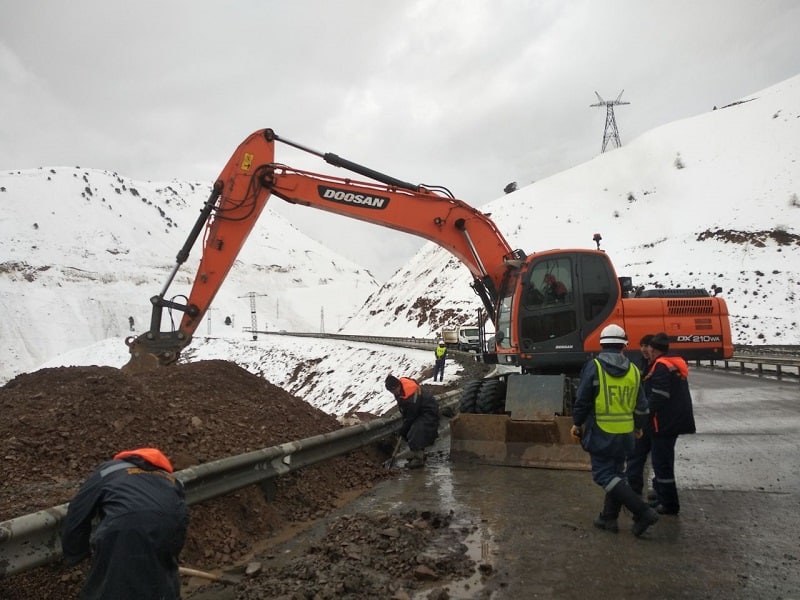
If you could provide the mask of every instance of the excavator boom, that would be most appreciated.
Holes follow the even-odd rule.
[[[493,222],[480,211],[440,190],[431,190],[383,174],[330,153],[320,153],[279,137],[270,129],[263,129],[252,134],[236,149],[213,186],[213,190],[181,251],[166,284],[158,295],[151,298],[153,306],[149,332],[126,340],[132,357],[125,368],[129,371],[147,370],[176,361],[206,313],[270,197],[274,195],[288,202],[305,205],[406,232],[435,242],[453,254],[469,269],[475,280],[473,286],[490,314],[494,314],[501,284],[509,265],[518,265],[523,254],[512,250]],[[372,178],[377,181],[359,181],[293,169],[275,162],[275,144],[279,141],[316,155],[329,163]],[[167,298],[167,291],[180,266],[186,259],[199,234],[203,233],[202,256],[192,289],[185,305]],[[160,331],[164,308],[184,312],[179,327],[173,331]]]

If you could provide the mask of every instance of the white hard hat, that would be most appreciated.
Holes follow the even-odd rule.
[[[438,345],[445,345],[445,343],[442,339],[438,340]]]
[[[620,345],[624,346],[628,344],[627,336],[623,328],[615,324],[611,324],[602,329],[600,336],[600,345]]]

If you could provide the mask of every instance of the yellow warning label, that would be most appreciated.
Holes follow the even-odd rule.
[[[245,153],[242,163],[241,168],[244,171],[249,171],[252,165],[254,157],[252,153]]]

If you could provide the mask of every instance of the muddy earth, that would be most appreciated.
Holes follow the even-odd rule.
[[[337,420],[229,361],[203,361],[132,376],[110,367],[77,367],[46,369],[16,377],[0,389],[0,522],[67,502],[94,467],[120,450],[153,445],[163,450],[178,469],[335,430],[341,426]],[[328,538],[309,551],[307,562],[280,567],[253,562],[256,549],[269,558],[269,545],[289,538],[379,482],[398,474],[383,467],[392,441],[383,446],[367,448],[277,479],[269,498],[257,487],[192,506],[188,539],[180,558],[184,566],[217,573],[249,567],[257,572],[261,591],[252,591],[245,579],[237,593],[239,598],[349,598],[354,600],[385,597],[388,589],[399,598],[434,581],[461,575],[475,566],[464,558],[458,539],[468,532],[451,526],[452,514],[398,510],[379,514],[356,514],[332,525]],[[87,563],[68,569],[58,563],[0,580],[0,599],[9,600],[76,598],[87,569]],[[486,367],[467,359],[460,374],[464,377],[481,377]],[[204,586],[202,579],[183,577],[185,598]],[[347,570],[341,557],[360,557],[360,569]],[[306,596],[311,577],[323,573],[314,596]]]
[[[630,533],[630,515],[623,513],[618,535],[598,530],[590,523],[602,504],[602,494],[587,472],[498,467],[450,462],[447,437],[439,439],[424,470],[384,470],[385,449],[371,447],[276,480],[274,498],[255,488],[192,507],[189,540],[181,556],[183,566],[225,575],[225,583],[182,576],[184,600],[330,600],[468,600],[571,599],[576,597],[729,600],[800,600],[800,535],[796,524],[800,503],[800,403],[797,381],[780,382],[696,370],[691,374],[698,434],[679,439],[676,461],[682,504],[680,517],[664,517],[640,539]],[[132,378],[114,369],[87,368],[46,370],[18,377],[0,389],[0,520],[66,502],[94,465],[120,449],[152,444],[163,448],[179,468],[336,429],[339,422],[230,363],[209,360]],[[55,564],[0,581],[2,600],[74,598],[84,577],[85,564],[69,570]],[[480,377],[481,369],[465,362],[464,378]]]

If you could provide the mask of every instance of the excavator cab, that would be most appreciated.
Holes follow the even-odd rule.
[[[607,255],[601,251],[576,249],[543,252],[531,255],[520,269],[506,278],[496,317],[495,349],[485,352],[483,360],[503,366],[493,378],[464,385],[460,401],[460,413],[451,423],[451,458],[456,459],[475,459],[486,463],[566,469],[589,469],[588,455],[569,436],[573,401],[580,371],[585,362],[600,352],[599,333],[607,324],[617,323],[625,329],[630,340],[659,331],[671,332],[670,347],[687,359],[706,360],[723,359],[732,353],[726,304],[701,289],[655,290],[631,298],[631,278],[618,277]],[[638,358],[638,349],[632,349],[630,358]]]
[[[599,250],[574,249],[541,252],[528,256],[524,266],[508,272],[497,305],[495,347],[483,356],[485,362],[517,367],[524,373],[577,375],[585,362],[600,351],[599,332],[608,323],[617,323],[625,329],[630,339],[637,339],[646,334],[664,330],[671,338],[671,349],[688,360],[715,360],[730,357],[733,353],[727,307],[723,299],[712,296],[703,289],[654,289],[632,296],[633,286],[629,277],[619,277],[607,255]],[[553,281],[561,284],[559,297],[546,294]]]

